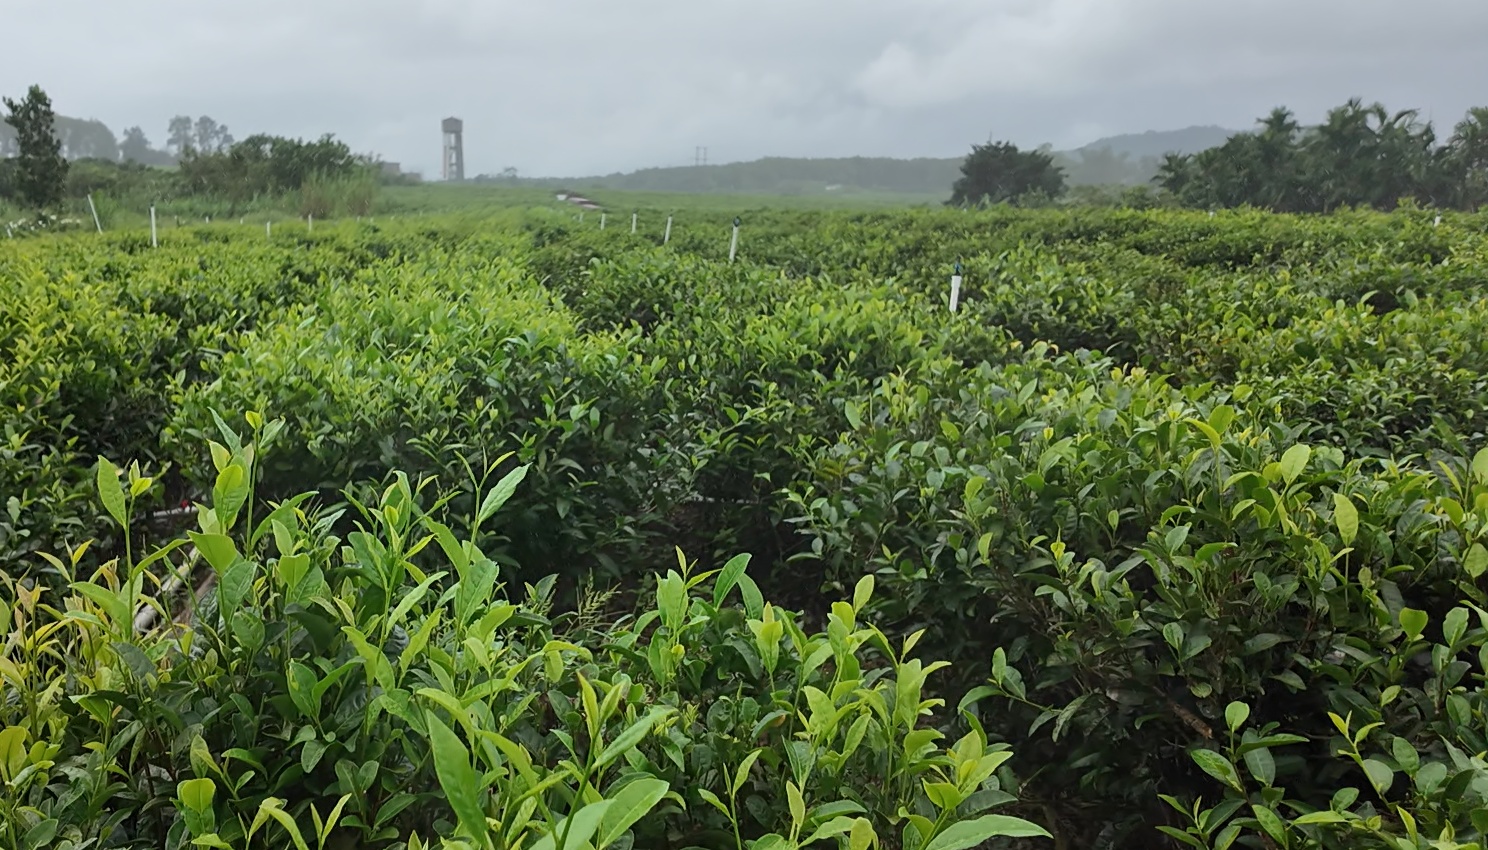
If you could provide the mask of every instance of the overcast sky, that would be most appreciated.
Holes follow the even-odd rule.
[[[1275,105],[1290,105],[1308,122],[1354,94],[1395,108],[1419,107],[1447,130],[1470,105],[1488,104],[1488,0],[583,0],[0,0],[0,90],[17,97],[32,82],[44,85],[61,114],[101,119],[115,130],[138,123],[158,146],[172,114],[209,114],[241,137],[257,131],[310,138],[331,131],[354,147],[438,176],[441,117],[464,118],[467,174],[494,173],[510,165],[526,175],[578,175],[691,163],[695,146],[707,145],[711,163],[779,156],[955,156],[989,135],[1027,145],[1077,146],[1104,135],[1207,124],[1243,129]]]

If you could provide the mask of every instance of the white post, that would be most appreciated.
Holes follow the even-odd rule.
[[[734,221],[732,236],[729,253],[729,262],[733,263],[735,259],[739,238],[740,226],[740,220],[737,216]]]
[[[271,239],[272,235],[272,222],[267,220],[265,224],[266,230],[266,237]]]
[[[607,217],[607,213],[602,213],[600,223],[599,229],[604,230],[606,225]]]
[[[313,232],[313,214],[307,214],[307,232]]]
[[[102,233],[102,227],[90,192],[88,193],[87,198],[91,213],[98,233]]]
[[[150,221],[152,248],[158,248],[158,238],[156,208],[153,204],[150,208]]]
[[[666,245],[669,241],[672,228],[673,216],[668,216],[665,229],[663,244]]]
[[[950,299],[949,304],[950,308],[950,312],[954,313],[958,310],[962,280],[961,270],[962,271],[961,263],[957,262],[955,266],[955,271],[951,279]]]
[[[631,233],[633,234],[637,232],[638,214],[633,212],[632,219]]]

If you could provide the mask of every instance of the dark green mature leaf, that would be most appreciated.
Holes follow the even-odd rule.
[[[1197,749],[1190,752],[1190,756],[1199,767],[1212,777],[1222,782],[1236,791],[1243,792],[1238,771],[1232,763],[1220,753],[1206,749]]]

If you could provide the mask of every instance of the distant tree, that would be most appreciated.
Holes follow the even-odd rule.
[[[1488,204],[1488,107],[1478,107],[1470,110],[1466,117],[1456,125],[1453,135],[1447,144],[1451,162],[1446,166],[1459,180],[1461,206],[1473,210]]]
[[[68,160],[87,159],[97,159],[113,161],[118,160],[118,145],[116,137],[110,128],[101,121],[93,120],[84,120],[59,116],[56,121],[56,131],[62,146],[62,153]]]
[[[124,130],[123,139],[119,146],[121,158],[127,162],[146,163],[154,152],[144,131],[137,125]]]
[[[172,118],[168,125],[167,148],[178,157],[183,155],[189,150],[193,148],[195,136],[193,123],[190,116],[179,115]]]
[[[234,209],[256,197],[281,195],[300,191],[312,182],[320,187],[369,175],[375,167],[368,157],[356,156],[347,145],[328,134],[313,142],[261,134],[257,134],[217,152],[204,151],[189,147],[180,160],[179,184],[187,193],[228,199]]]
[[[514,167],[508,166],[501,171],[501,178],[509,182],[516,182],[519,175],[518,169]]]
[[[212,118],[204,115],[197,118],[193,128],[193,141],[194,147],[198,152],[214,153],[223,151],[232,146],[233,139],[226,125],[220,125]]]
[[[2,100],[9,112],[4,121],[14,129],[17,137],[18,157],[15,185],[21,201],[37,211],[52,209],[60,205],[66,185],[68,163],[61,153],[61,144],[55,131],[56,117],[49,98],[39,85],[32,85],[25,98],[18,102],[7,97]]]
[[[1442,207],[1475,207],[1488,202],[1488,141],[1482,128],[1488,125],[1488,110],[1472,110],[1446,144],[1439,144],[1433,127],[1414,110],[1390,112],[1381,104],[1368,104],[1356,98],[1334,109],[1315,127],[1301,128],[1290,111],[1280,107],[1258,122],[1258,131],[1233,135],[1224,145],[1193,155],[1168,155],[1154,180],[1171,200],[1188,207],[1230,207],[1249,205],[1281,212],[1328,212],[1347,206],[1392,210],[1403,201]]]
[[[1043,150],[1025,152],[1008,142],[990,143],[975,146],[961,166],[962,176],[954,184],[950,205],[1014,202],[1036,196],[1055,198],[1063,194],[1065,187],[1064,172],[1055,165],[1053,154]]]

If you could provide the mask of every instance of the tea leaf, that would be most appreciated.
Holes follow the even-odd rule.
[[[1311,448],[1302,444],[1295,444],[1284,453],[1280,462],[1281,470],[1285,482],[1290,485],[1297,479],[1304,470],[1312,454]]]
[[[640,743],[650,732],[657,722],[673,713],[674,709],[668,706],[653,706],[645,715],[615,737],[602,751],[595,761],[594,766],[596,770],[609,764]]]
[[[721,607],[724,601],[745,573],[751,558],[750,554],[744,553],[731,558],[724,566],[716,579],[713,596],[713,607]]]
[[[555,825],[554,830],[531,846],[528,850],[574,850],[587,846],[615,801],[611,800],[602,800],[586,805],[573,815],[562,819]],[[560,848],[556,842],[563,839],[564,843]],[[598,845],[595,850],[603,850],[603,845]]]
[[[594,846],[596,850],[601,850],[618,840],[634,824],[650,812],[671,788],[665,781],[651,776],[630,782],[611,797],[612,805],[605,813]]]
[[[471,837],[482,839],[488,832],[481,802],[481,784],[471,764],[469,752],[459,737],[430,711],[424,714],[429,733],[436,773],[447,800],[454,811],[461,827]]]
[[[1359,524],[1359,519],[1357,510],[1348,496],[1340,493],[1334,493],[1334,499],[1335,505],[1334,520],[1342,542],[1344,546],[1351,546],[1357,536]]]
[[[1384,763],[1374,759],[1366,759],[1362,765],[1365,772],[1376,792],[1381,795],[1385,794],[1393,784],[1394,778],[1394,772]]]
[[[1237,791],[1243,793],[1243,787],[1240,781],[1239,773],[1233,764],[1221,754],[1215,751],[1201,748],[1191,751],[1190,755],[1193,760],[1204,772]]]
[[[1235,701],[1229,704],[1225,711],[1226,722],[1230,732],[1235,732],[1243,725],[1250,715],[1250,708],[1246,703]]]
[[[973,820],[957,822],[936,835],[922,850],[965,850],[979,845],[995,837],[1020,838],[1048,838],[1052,836],[1043,828],[1025,819],[1000,815],[984,815]]]
[[[1429,617],[1426,612],[1410,608],[1403,608],[1399,614],[1399,622],[1408,639],[1414,641],[1419,639],[1428,623]]]
[[[196,778],[179,782],[177,788],[177,795],[185,806],[197,813],[205,813],[211,809],[216,788],[215,782],[208,778]]]
[[[1473,543],[1463,560],[1464,571],[1471,578],[1476,579],[1488,572],[1488,550],[1482,543]]]
[[[128,529],[127,507],[118,469],[104,457],[98,456],[96,473],[96,486],[100,499],[108,513],[121,528]]]
[[[514,494],[518,486],[525,478],[529,469],[529,465],[522,465],[507,473],[487,495],[482,502],[474,524],[478,527],[497,512]]]

